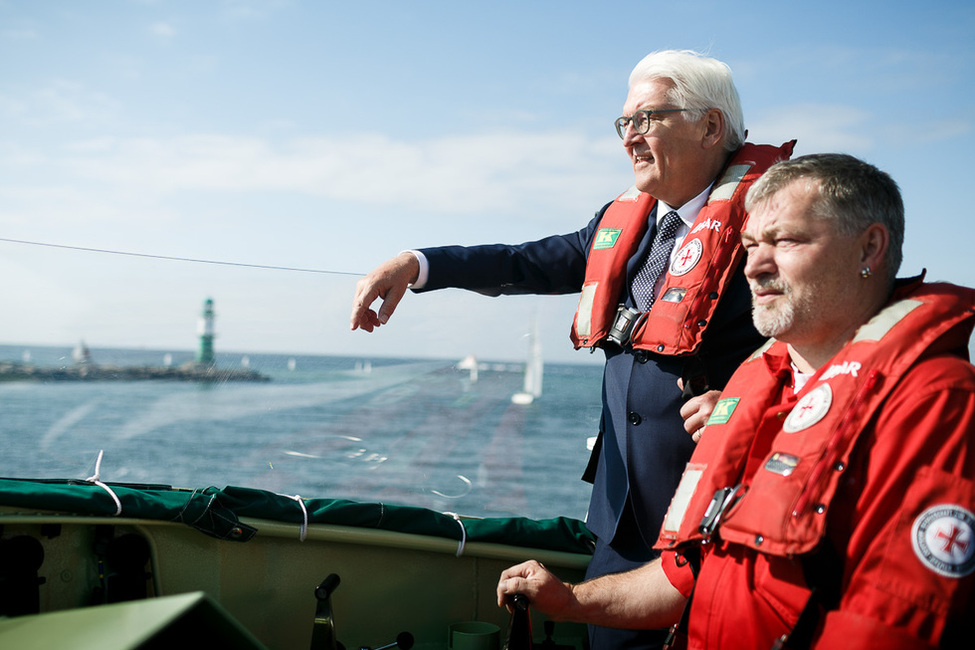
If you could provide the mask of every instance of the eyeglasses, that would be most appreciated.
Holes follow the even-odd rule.
[[[627,126],[632,123],[634,130],[639,134],[645,134],[649,131],[651,124],[650,116],[654,115],[687,111],[693,109],[683,108],[677,109],[643,110],[638,110],[630,117],[620,117],[616,119],[615,124],[616,131],[621,139],[625,138],[625,134]]]

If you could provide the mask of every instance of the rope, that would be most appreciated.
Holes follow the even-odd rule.
[[[194,488],[187,499],[174,521],[178,521],[194,527],[198,521],[204,518],[209,511],[212,504],[217,497],[216,491],[209,494],[209,499],[206,506],[202,509],[199,515],[193,521],[188,521],[184,519],[186,513],[192,504],[195,496],[198,492],[203,496],[207,496],[207,491],[212,489],[217,490],[212,486],[205,488]]]
[[[85,247],[24,240],[5,238],[0,238],[2,242],[97,253],[118,255],[163,260],[210,264],[228,266],[310,273],[358,276],[365,275],[360,273],[291,267],[245,263],[221,261],[205,259],[169,256]]]
[[[301,496],[297,494],[293,496],[289,495],[281,495],[294,500],[297,501],[302,511],[303,517],[303,521],[300,527],[299,537],[299,541],[305,541],[307,536],[309,520],[308,511]]]
[[[100,487],[106,491],[107,491],[115,503],[117,508],[115,516],[121,515],[122,511],[122,505],[120,499],[111,488],[100,480],[100,467],[104,452],[104,450],[100,450],[96,462],[94,475],[86,479],[86,481]]]
[[[467,538],[467,534],[466,529],[460,517],[457,513],[449,512],[445,512],[444,514],[452,517],[457,522],[461,529],[461,539],[458,544],[458,549],[456,553],[456,557],[461,557],[465,549]]]

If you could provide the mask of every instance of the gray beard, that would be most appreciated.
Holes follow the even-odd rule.
[[[791,300],[779,309],[753,305],[752,312],[753,323],[760,334],[767,338],[777,337],[780,333],[791,328],[795,320],[795,307]]]
[[[756,306],[753,300],[752,313],[753,322],[758,332],[763,336],[769,338],[776,338],[783,332],[791,329],[795,326],[797,315],[808,314],[812,309],[801,299],[797,300],[791,287],[773,278],[756,280],[751,284],[763,288],[769,288],[782,292],[779,305],[774,307],[768,306]]]

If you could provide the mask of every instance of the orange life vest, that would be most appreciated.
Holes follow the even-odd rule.
[[[663,525],[656,549],[680,549],[699,544],[716,531],[725,542],[743,545],[766,554],[789,557],[813,552],[826,533],[826,515],[858,438],[905,372],[924,354],[966,351],[975,318],[975,290],[944,283],[915,284],[896,291],[894,300],[858,330],[854,338],[807,382],[791,409],[774,413],[783,377],[771,374],[762,353],[788,354],[784,343],[772,340],[743,363],[730,380],[707,423],[708,428],[686,468]],[[742,477],[756,431],[775,426],[772,446],[753,476]]]
[[[791,156],[795,140],[780,146],[745,144],[733,155],[697,217],[667,273],[664,285],[651,310],[639,316],[632,331],[630,343],[634,349],[643,349],[667,355],[686,355],[695,353],[720,299],[743,256],[740,232],[747,218],[744,206],[744,196],[748,189],[769,166]],[[615,321],[618,308],[626,291],[626,265],[637,249],[649,226],[647,217],[657,201],[634,187],[620,195],[605,211],[589,253],[585,278],[570,337],[576,348],[598,346],[606,339]]]

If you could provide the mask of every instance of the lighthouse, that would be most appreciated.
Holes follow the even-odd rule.
[[[215,335],[214,322],[213,300],[209,298],[204,303],[203,311],[199,322],[198,329],[200,337],[200,343],[196,360],[198,364],[212,366],[214,363],[214,355],[213,340]]]

